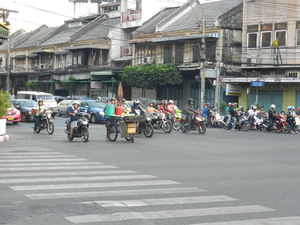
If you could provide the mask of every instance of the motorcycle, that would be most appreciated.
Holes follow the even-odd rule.
[[[198,132],[198,134],[205,134],[207,130],[204,120],[200,113],[198,113],[194,115],[192,120],[191,123],[191,130],[197,130]],[[181,128],[183,133],[187,133],[188,131],[189,122],[187,117],[185,117],[182,122],[182,128]]]
[[[282,133],[286,134],[291,132],[291,128],[289,124],[286,121],[284,117],[284,116],[279,114],[278,116],[277,114],[278,120],[271,124],[272,123],[268,120],[263,123],[264,129],[265,130],[269,132],[270,132],[274,131],[278,133]]]
[[[292,129],[290,129],[296,133],[296,134],[300,134],[300,120],[299,116],[296,116],[294,120],[294,125]]]
[[[146,120],[144,122],[140,122],[137,129],[139,134],[142,133],[144,134],[146,138],[151,138],[153,136],[154,132],[154,130],[151,123],[151,117],[148,115],[146,115]]]
[[[167,116],[163,113],[155,113],[151,115],[151,125],[152,125],[154,129],[161,129],[166,133],[171,133],[172,131],[172,122],[165,117]]]
[[[244,131],[246,132],[250,130],[250,125],[251,127],[248,116],[247,117],[246,113],[242,113],[239,117],[237,121],[236,126],[235,128],[239,130]],[[232,129],[233,125],[233,121],[231,116],[231,120],[227,123],[224,122],[223,126],[225,130],[229,130]]]
[[[81,138],[82,142],[88,142],[89,138],[89,133],[88,129],[89,125],[89,114],[81,112],[82,113],[76,114],[80,117],[77,122],[77,126],[75,128],[73,136],[71,136],[71,123],[68,119],[65,123],[66,123],[66,128],[65,132],[67,135],[69,141],[73,141],[74,138]]]
[[[37,124],[35,124],[34,128],[34,132],[36,133],[40,133],[40,131],[46,129],[49,135],[52,135],[54,132],[54,125],[52,121],[52,112],[50,111],[46,111],[42,116],[41,121]]]

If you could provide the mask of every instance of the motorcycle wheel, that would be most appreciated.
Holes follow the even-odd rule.
[[[171,133],[172,131],[172,123],[170,121],[166,121],[163,125],[163,131],[166,133]]]
[[[81,136],[82,142],[88,142],[89,138],[89,133],[87,127],[82,127],[81,132]]]
[[[291,128],[289,124],[284,124],[281,129],[284,134],[287,134],[291,132]]]
[[[51,122],[49,122],[49,125],[47,127],[47,131],[49,135],[52,135],[54,132],[54,124]]]
[[[107,133],[107,137],[109,141],[114,142],[117,140],[118,136],[118,130],[116,126],[110,126],[109,128],[108,126]]]
[[[70,132],[67,136],[67,137],[70,142],[73,141],[74,137],[71,137],[70,134]]]
[[[247,132],[250,130],[250,124],[248,123],[242,123],[241,128],[242,131]]]
[[[90,119],[90,122],[93,124],[97,123],[96,122],[96,116],[94,115],[92,115]]]
[[[125,137],[126,141],[133,143],[134,143],[134,137],[132,136],[128,136],[130,137]]]
[[[297,134],[300,134],[300,125],[295,125],[294,130]]]
[[[181,128],[181,123],[176,121],[173,123],[173,128],[175,131],[179,131]]]
[[[36,126],[35,128],[34,126],[34,131],[38,134],[39,134],[41,130],[40,126]]]
[[[154,130],[151,124],[146,124],[145,128],[144,128],[143,132],[146,138],[151,138],[153,136],[154,132]]]
[[[205,124],[201,124],[203,125],[199,125],[197,129],[198,129],[198,134],[202,134],[202,135],[206,133],[207,129]]]

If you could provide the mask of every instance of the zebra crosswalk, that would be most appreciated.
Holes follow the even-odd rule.
[[[22,193],[32,201],[47,200],[65,201],[72,200],[83,207],[88,206],[112,209],[101,213],[91,213],[87,210],[86,214],[75,215],[76,213],[64,215],[65,220],[74,224],[86,224],[93,223],[109,225],[121,223],[132,220],[149,221],[153,224],[162,224],[158,221],[166,219],[170,221],[180,219],[182,225],[300,225],[300,217],[277,217],[265,218],[275,212],[275,209],[260,205],[242,205],[239,199],[224,195],[211,195],[207,190],[196,187],[187,187],[180,182],[168,179],[164,180],[152,175],[143,174],[130,170],[123,170],[113,165],[109,165],[99,162],[90,162],[89,160],[72,155],[68,155],[46,148],[28,147],[22,148],[8,148],[0,150],[0,185],[7,185],[11,190]],[[204,217],[211,217],[213,222],[215,217],[219,218],[218,222],[202,223]],[[244,220],[233,220],[239,216],[243,216]],[[220,216],[224,216],[224,221],[220,222]],[[191,219],[199,223],[190,223]]]

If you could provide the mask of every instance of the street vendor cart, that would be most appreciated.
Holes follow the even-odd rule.
[[[137,133],[138,128],[138,124],[145,121],[147,119],[143,116],[133,115],[123,116],[115,115],[111,115],[109,121],[107,125],[107,137],[109,141],[114,142],[117,140],[119,133],[121,134],[121,137],[123,137],[128,141],[132,143],[134,143],[134,137]]]

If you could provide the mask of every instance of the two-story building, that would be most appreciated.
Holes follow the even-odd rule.
[[[180,69],[184,79],[183,84],[175,87],[164,87],[157,92],[157,97],[177,100],[182,105],[188,98],[193,97],[199,104],[200,86],[200,66],[205,60],[206,68],[206,101],[214,105],[215,97],[215,86],[217,77],[219,73],[223,76],[240,75],[241,51],[242,29],[242,0],[225,0],[216,2],[200,4],[197,0],[193,0],[179,7],[172,7],[166,8],[155,15],[132,33],[133,39],[130,41],[133,46],[133,65],[153,63],[162,64],[175,64]],[[205,35],[205,40],[206,58],[203,58],[204,47],[202,41]],[[220,97],[223,97],[225,91],[223,89]],[[205,27],[205,34],[202,25],[204,21]]]
[[[120,65],[113,59],[119,59],[121,54],[121,36],[120,17],[109,18],[105,13],[104,15],[92,16],[70,20],[65,22],[62,26],[55,28],[51,28],[43,26],[29,33],[21,33],[12,37],[11,48],[11,85],[13,93],[17,91],[32,88],[53,93],[57,95],[90,95],[94,96],[105,95],[113,95],[115,79],[114,78],[115,72],[120,70]],[[7,46],[0,46],[0,60],[2,67],[6,68]],[[4,70],[2,77],[7,74]]]
[[[239,96],[239,103],[244,106],[248,106],[255,104],[268,108],[271,104],[275,104],[278,111],[287,109],[287,106],[300,106],[300,1],[272,0],[264,1],[258,0],[244,0],[243,38],[242,67],[243,72],[241,77],[223,77],[224,82],[238,85],[241,92]]]

